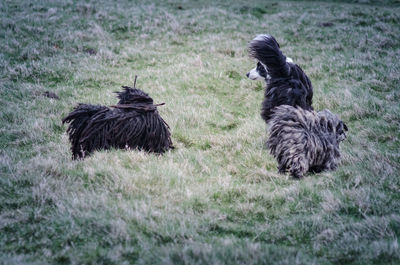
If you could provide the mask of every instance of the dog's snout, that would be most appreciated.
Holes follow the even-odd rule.
[[[250,78],[249,77],[249,73],[250,75],[249,71],[246,75],[246,77]]]

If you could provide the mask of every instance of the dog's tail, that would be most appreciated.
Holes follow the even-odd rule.
[[[109,110],[109,108],[100,105],[82,104],[78,104],[71,113],[69,113],[64,119],[63,117],[62,123],[69,123],[69,128],[68,126],[67,132],[69,136],[69,139],[72,145],[71,148],[73,159],[76,159],[84,156],[82,149],[80,140],[82,132],[84,131],[88,124],[91,120],[93,116],[105,112]]]
[[[259,61],[265,65],[267,69],[269,75],[273,78],[285,78],[289,76],[290,72],[290,68],[287,62],[286,56],[281,52],[280,47],[278,43],[274,37],[270,35],[259,35],[251,41],[249,47],[249,52],[251,56]]]

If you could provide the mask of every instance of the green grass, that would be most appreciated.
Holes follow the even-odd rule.
[[[232,3],[221,1],[166,1],[161,3],[126,1],[0,1],[0,263],[7,264],[372,264],[398,264],[400,260],[399,238],[400,232],[400,10],[398,1],[385,1],[375,5],[364,4],[375,1],[295,2],[239,1]],[[260,113],[264,84],[246,79],[244,74],[255,65],[246,52],[248,43],[257,33],[271,33],[280,42],[282,50],[304,69],[314,84],[314,107],[318,110],[327,108],[340,115],[349,127],[348,139],[342,144],[342,162],[337,171],[311,175],[299,181],[277,173],[275,161],[264,146],[267,135]],[[135,151],[114,150],[98,152],[83,161],[72,161],[67,137],[61,119],[79,102],[110,105],[116,102],[114,91],[125,85],[132,85],[135,75],[139,76],[137,86],[150,94],[156,103],[167,102],[158,110],[170,126],[176,149],[161,156]],[[60,101],[42,96],[44,91],[56,92]]]

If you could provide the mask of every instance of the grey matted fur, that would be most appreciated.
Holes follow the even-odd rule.
[[[324,110],[319,112],[305,110],[287,105],[282,105],[275,108],[271,119],[269,123],[270,129],[269,140],[268,138],[267,145],[272,155],[277,159],[279,172],[281,173],[289,171],[292,176],[296,178],[302,178],[306,172],[320,172],[324,170],[332,170],[336,169],[340,159],[339,143],[346,138],[345,132],[349,129],[337,116],[328,110]]]

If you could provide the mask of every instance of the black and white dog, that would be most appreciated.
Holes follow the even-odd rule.
[[[259,35],[250,42],[249,51],[251,57],[255,58],[258,62],[257,67],[251,70],[247,75],[251,80],[264,79],[267,85],[262,106],[261,117],[267,122],[271,118],[272,110],[276,107],[282,105],[289,105],[295,107],[299,107],[306,110],[313,110],[312,106],[313,88],[310,80],[300,67],[282,53],[279,45],[275,38],[270,35]]]

